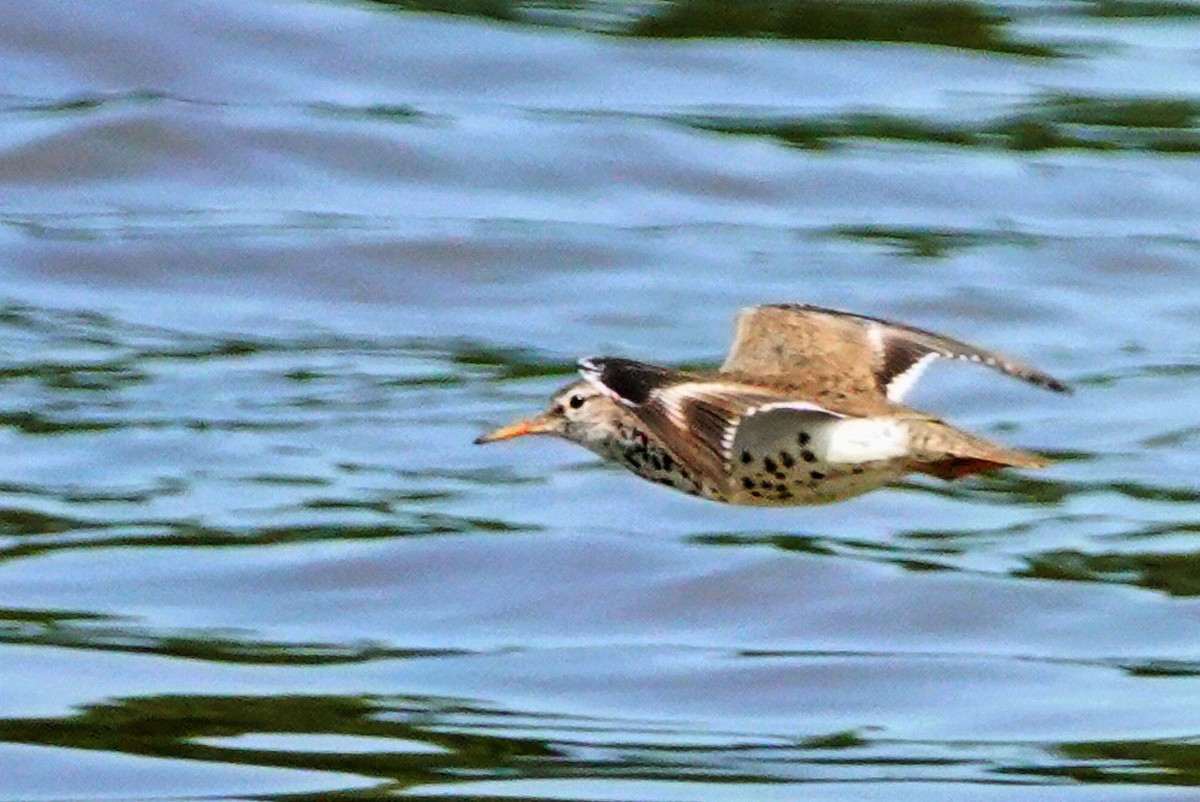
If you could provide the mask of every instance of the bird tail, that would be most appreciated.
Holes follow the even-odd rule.
[[[912,453],[910,469],[949,481],[978,473],[987,472],[1009,467],[1033,469],[1046,467],[1050,461],[1030,452],[1002,445],[934,420],[910,421],[910,446]]]

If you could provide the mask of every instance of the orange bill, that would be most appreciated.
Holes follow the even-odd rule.
[[[505,440],[527,435],[554,433],[556,429],[556,421],[549,415],[544,413],[527,419],[521,420],[494,430],[475,439],[474,444],[481,444]]]

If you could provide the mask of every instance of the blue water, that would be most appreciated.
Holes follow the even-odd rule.
[[[0,613],[0,800],[282,798],[295,794],[579,800],[1185,800],[1200,781],[1200,432],[1194,399],[1200,396],[1200,19],[1189,5],[1110,4],[1130,16],[1098,16],[1099,4],[976,6],[1012,17],[992,32],[1050,57],[929,44],[738,37],[656,38],[625,35],[662,4],[593,3],[511,7],[515,22],[351,2],[0,2]],[[1052,469],[945,483],[920,479],[829,508],[725,508],[639,481],[568,444],[543,440],[477,448],[470,441],[486,428],[540,408],[582,354],[615,353],[670,364],[719,364],[740,305],[800,300],[904,320],[1021,356],[1078,387],[1066,399],[964,366],[936,366],[913,402],[977,432],[1055,457]]]

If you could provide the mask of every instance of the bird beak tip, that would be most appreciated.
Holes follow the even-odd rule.
[[[519,421],[478,436],[473,442],[477,445],[511,439],[526,435],[546,433],[552,430],[549,422],[540,418],[531,418],[533,419]]]
[[[512,432],[502,429],[482,434],[473,440],[473,444],[477,445],[481,445],[515,437],[520,436],[521,432]]]

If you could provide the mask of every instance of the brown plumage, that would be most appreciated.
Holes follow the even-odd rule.
[[[879,319],[811,306],[771,305],[743,310],[729,356],[716,374],[695,374],[619,357],[581,359],[582,379],[557,392],[548,412],[480,437],[476,442],[489,442],[527,434],[553,434],[575,441],[645,477],[709,499],[739,504],[806,504],[831,502],[866,492],[913,471],[949,480],[1004,467],[1038,468],[1047,464],[1041,457],[970,434],[900,403],[926,366],[936,358],[970,361],[1056,392],[1070,391],[1061,381],[1015,360],[932,332]]]

